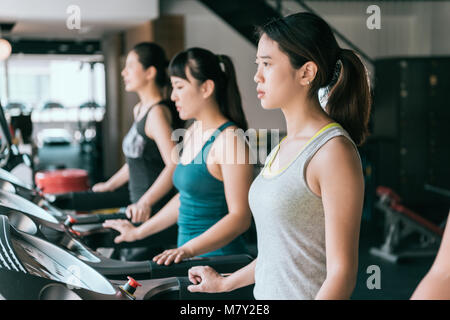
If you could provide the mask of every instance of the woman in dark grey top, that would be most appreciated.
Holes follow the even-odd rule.
[[[159,151],[158,146],[155,140],[148,137],[145,130],[149,115],[152,109],[156,106],[163,106],[170,109],[170,103],[167,101],[161,101],[151,106],[150,106],[141,118],[134,121],[132,126],[123,141],[122,147],[128,167],[129,179],[129,187],[130,199],[132,203],[137,203],[140,199],[156,180],[166,166],[162,157]],[[154,205],[152,207],[153,211],[157,210]]]
[[[126,164],[107,181],[93,186],[93,192],[101,192],[112,191],[129,182],[130,197],[132,204],[127,207],[127,215],[135,222],[142,222],[148,219],[151,214],[159,210],[175,194],[172,182],[172,175],[176,165],[176,161],[172,161],[171,156],[175,143],[171,138],[172,130],[183,126],[173,104],[165,98],[168,93],[169,79],[166,72],[167,62],[166,56],[162,48],[154,43],[147,42],[138,44],[128,54],[125,67],[122,72],[126,91],[135,92],[139,95],[140,101],[133,109],[134,121],[132,126],[123,141],[123,149],[126,159]]]

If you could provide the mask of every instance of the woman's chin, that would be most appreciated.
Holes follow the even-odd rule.
[[[187,118],[185,113],[181,112],[177,113],[179,114],[179,118],[184,121],[190,119],[188,118]]]
[[[130,85],[125,85],[125,91],[128,92],[136,92],[136,91],[135,87],[134,87]]]
[[[277,108],[268,103],[263,100],[261,100],[261,107],[266,110],[277,109]]]

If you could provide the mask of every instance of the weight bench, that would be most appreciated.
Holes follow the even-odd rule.
[[[371,254],[377,256],[394,263],[398,263],[399,259],[435,256],[438,250],[444,231],[443,229],[412,210],[401,204],[401,199],[392,189],[380,185],[376,190],[379,200],[375,206],[385,214],[385,239],[383,244],[379,247],[373,247],[369,250]],[[405,247],[407,237],[414,233],[418,233],[420,237],[419,244],[415,243]]]

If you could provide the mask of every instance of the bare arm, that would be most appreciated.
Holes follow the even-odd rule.
[[[91,188],[95,192],[100,192],[113,191],[122,186],[129,181],[129,177],[128,164],[125,163],[112,177],[105,182],[103,183],[98,183]]]
[[[343,137],[339,137],[331,140],[320,149],[311,162],[311,174],[317,177],[325,213],[325,232],[326,254],[327,276],[315,299],[349,299],[355,287],[358,267],[358,249],[360,225],[364,194],[364,182],[360,162],[357,154],[350,141]]]
[[[128,220],[108,220],[103,223],[103,227],[115,229],[121,233],[115,240],[115,243],[136,241],[142,239],[166,229],[176,223],[178,218],[178,212],[180,203],[179,200],[179,194],[177,194],[155,215],[138,227],[133,226]]]
[[[450,300],[450,213],[449,215],[445,231],[437,256],[430,270],[415,290],[411,298],[413,300],[423,300],[427,299],[438,300]]]
[[[244,267],[233,273],[224,279],[224,283],[223,290],[227,292],[246,286],[250,285],[255,283],[255,274],[256,258],[248,265]]]
[[[245,286],[255,283],[254,275],[255,273],[256,259],[251,263],[226,277],[219,275],[215,270],[210,267],[200,266],[191,268],[189,271],[189,279],[194,284],[187,287],[190,292],[206,292],[211,293],[232,291]]]
[[[137,240],[142,239],[146,237],[164,230],[173,225],[177,222],[180,203],[179,198],[179,194],[177,194],[155,215],[141,225],[137,229]]]

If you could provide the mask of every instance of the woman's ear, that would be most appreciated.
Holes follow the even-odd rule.
[[[297,71],[298,75],[298,79],[299,83],[303,86],[308,86],[312,83],[315,78],[317,71],[317,66],[314,62],[310,61],[308,61]]]
[[[202,97],[206,99],[212,96],[214,92],[215,86],[215,82],[209,79],[205,81],[204,81],[201,86],[200,88],[202,96]]]
[[[152,80],[156,78],[157,71],[155,67],[153,66],[148,67],[145,71],[146,75],[146,79],[149,81]]]

